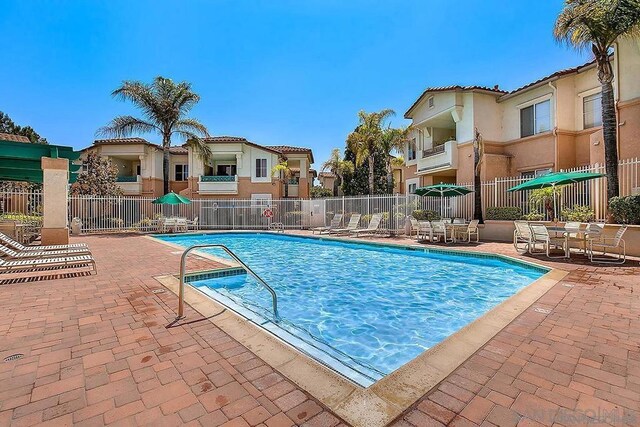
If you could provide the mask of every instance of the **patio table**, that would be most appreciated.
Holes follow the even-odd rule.
[[[588,231],[574,228],[567,228],[563,226],[545,226],[548,232],[554,233],[556,236],[561,235],[565,238],[565,258],[569,259],[571,254],[569,244],[570,236],[571,234],[582,235],[582,239],[585,243],[585,248],[584,250],[586,254],[586,241],[589,235]]]
[[[452,244],[457,242],[456,237],[456,229],[461,228],[461,229],[465,229],[469,226],[470,222],[466,222],[464,223],[445,223],[445,228],[446,230],[450,230],[451,236],[451,240]],[[445,242],[446,240],[446,235],[445,237]]]

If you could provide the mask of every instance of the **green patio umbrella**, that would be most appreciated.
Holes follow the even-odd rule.
[[[166,194],[152,201],[153,204],[161,204],[174,205],[187,204],[191,204],[191,201],[187,198],[178,194],[171,192]]]
[[[550,173],[530,180],[513,187],[507,190],[509,192],[529,190],[548,188],[553,188],[560,186],[577,183],[606,176],[605,174],[588,172],[558,172],[554,173]],[[557,203],[555,191],[554,192],[554,215],[557,215]]]
[[[440,197],[441,201],[441,216],[444,217],[444,198],[450,198],[464,195],[474,192],[466,187],[453,184],[447,184],[441,183],[429,186],[421,187],[415,190],[415,194],[422,196]]]

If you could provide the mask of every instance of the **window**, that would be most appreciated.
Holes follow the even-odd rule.
[[[272,198],[271,194],[253,194],[251,195],[252,207],[263,208],[270,207]]]
[[[188,178],[188,165],[181,164],[177,164],[176,166],[175,164],[175,181],[186,181]]]
[[[407,157],[409,161],[417,159],[416,158],[416,139],[414,138],[409,142],[408,147],[408,152]]]
[[[550,100],[547,100],[527,107],[520,110],[521,130],[521,137],[525,137],[544,132],[549,131],[551,127],[550,118],[551,120],[550,104]]]
[[[552,172],[552,168],[543,168],[545,169],[540,169],[531,171],[523,172],[521,174],[522,178],[526,178],[531,179],[540,177],[548,174]]]
[[[136,166],[136,175],[141,175],[141,166],[142,165],[138,164]]]
[[[225,165],[219,164],[218,166],[217,164],[216,175],[219,176],[235,176],[237,173],[237,166],[235,165]]]
[[[259,178],[266,178],[267,176],[267,159],[256,159],[256,177]]]
[[[433,108],[434,106],[434,97],[432,96],[428,98],[428,108]]]
[[[583,124],[584,129],[600,126],[602,125],[602,106],[601,102],[602,94],[598,93],[583,98]]]
[[[409,184],[408,189],[408,193],[411,194],[415,194],[415,192],[417,188],[417,184],[413,183],[415,184]]]

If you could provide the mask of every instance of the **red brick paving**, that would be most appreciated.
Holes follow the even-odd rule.
[[[162,288],[152,277],[178,272],[179,255],[172,249],[139,236],[93,236],[80,239],[90,244],[98,263],[98,275],[0,286],[0,357],[24,352],[24,359],[0,364],[0,425],[185,425],[334,426],[342,423],[320,404],[219,329],[189,309],[187,321],[167,329],[173,319],[176,300],[172,293],[153,294],[150,290]],[[392,424],[396,426],[484,425],[493,426],[583,425],[601,420],[603,425],[640,425],[640,269],[634,261],[634,267],[595,267],[578,263],[551,263],[539,258],[542,263],[572,271],[571,273]],[[510,245],[487,243],[470,249],[515,255]],[[190,264],[196,269],[214,263],[200,259]],[[533,311],[533,307],[550,309],[549,315]]]

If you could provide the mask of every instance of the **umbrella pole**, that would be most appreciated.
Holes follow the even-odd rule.
[[[553,219],[556,224],[557,224],[558,220],[557,209],[557,195],[555,190],[556,186],[554,185],[556,184],[552,185],[552,190],[554,202],[554,211],[553,213],[554,217]]]

